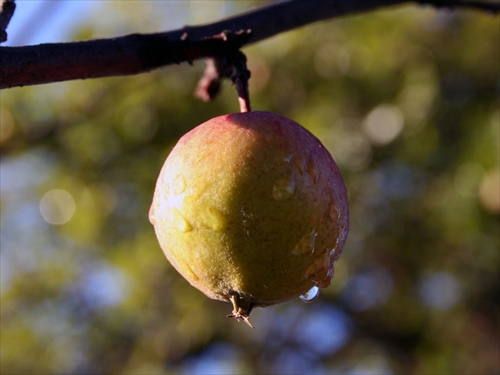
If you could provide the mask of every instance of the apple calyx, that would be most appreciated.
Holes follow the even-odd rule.
[[[255,329],[255,328],[252,324],[249,319],[249,315],[252,310],[254,306],[254,298],[250,296],[246,295],[241,295],[235,292],[230,296],[230,300],[233,305],[233,310],[231,314],[227,315],[228,318],[234,318],[238,321],[242,320],[252,328]]]

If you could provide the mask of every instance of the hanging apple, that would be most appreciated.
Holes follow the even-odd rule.
[[[182,137],[167,158],[158,179],[150,212],[150,219],[165,255],[178,272],[195,287],[213,299],[232,302],[234,309],[230,317],[244,320],[251,325],[248,318],[252,308],[270,306],[302,296],[304,300],[314,299],[319,288],[325,288],[331,283],[335,266],[344,246],[349,226],[347,191],[338,168],[330,154],[316,137],[297,123],[274,113],[259,111],[252,111],[216,117],[200,125]]]

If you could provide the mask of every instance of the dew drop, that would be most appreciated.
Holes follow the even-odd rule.
[[[337,247],[338,243],[338,239],[336,245],[330,252],[329,257],[329,267],[333,269],[334,269],[337,263],[338,259],[336,252]]]
[[[188,278],[189,280],[196,281],[200,279],[198,277],[187,263],[183,261],[178,262],[179,266]]]
[[[192,231],[193,227],[192,226],[189,222],[182,214],[178,209],[174,207],[173,210],[173,224],[174,228],[180,232],[184,233]]]
[[[337,221],[340,217],[340,212],[336,204],[335,205],[335,201],[332,201],[329,212],[329,215],[332,221]]]
[[[310,174],[313,179],[314,182],[317,182],[318,174],[318,168],[316,163],[314,159],[310,157],[308,160],[308,164],[307,169],[308,173]]]
[[[332,171],[336,174],[339,174],[337,167],[332,163],[330,163],[330,167]]]
[[[319,289],[317,286],[313,286],[310,290],[301,296],[300,297],[300,298],[303,302],[310,303],[314,302],[319,296]]]
[[[273,198],[279,201],[287,200],[293,194],[295,187],[295,179],[293,173],[288,176],[288,177],[280,179],[275,182],[273,186]]]
[[[149,213],[149,220],[150,222],[153,226],[156,225],[156,219],[154,213],[154,206],[153,204],[150,208]]]
[[[167,197],[170,195],[170,191],[171,187],[169,182],[166,181],[164,177],[162,187],[163,187],[162,192],[162,196]]]
[[[315,251],[315,244],[316,238],[318,234],[315,230],[314,228],[310,236],[310,246],[312,251],[310,252],[314,253]]]
[[[329,277],[322,281],[315,284],[318,288],[322,288],[322,289],[326,288],[331,285],[333,278],[333,271],[330,276],[329,274]]]
[[[222,231],[225,227],[226,223],[225,219],[223,215],[216,207],[212,206],[208,206],[202,213],[202,220],[205,225],[209,228],[215,231]]]
[[[315,244],[316,238],[318,234],[314,228],[311,232],[303,236],[292,251],[293,255],[309,255],[315,252]]]
[[[328,267],[322,266],[313,273],[310,277],[311,281],[312,281],[316,284],[324,280],[329,277],[329,272]]]
[[[252,223],[254,219],[254,215],[245,207],[242,207],[240,211],[241,212],[242,220],[242,224],[244,233],[248,236],[250,236],[250,230],[249,228]]]
[[[306,168],[304,159],[299,156],[297,156],[294,160],[300,174],[303,175]]]
[[[334,267],[322,267],[315,272],[315,273],[310,276],[311,281],[313,281],[315,286],[319,288],[327,288],[332,282],[334,275]]]
[[[173,191],[175,195],[179,195],[183,193],[185,189],[186,185],[185,178],[180,174],[176,176],[173,183]]]

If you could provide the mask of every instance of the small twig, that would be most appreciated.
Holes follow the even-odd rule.
[[[246,56],[240,51],[236,51],[233,56],[207,59],[206,66],[203,74],[198,83],[195,93],[195,97],[207,102],[216,98],[220,91],[222,78],[230,78],[236,88],[241,112],[247,112],[251,111],[248,83],[251,73],[247,68],[246,63]]]
[[[220,91],[222,78],[230,78],[237,90],[241,112],[247,112],[251,111],[248,83],[251,74],[246,65],[246,57],[240,50],[229,50],[226,54],[207,59],[205,69],[195,91],[195,96],[200,99],[206,101],[212,100],[217,96]],[[252,33],[251,30],[242,30],[234,34],[228,31],[218,34],[214,38],[229,41],[236,36],[246,35],[250,37]]]
[[[246,62],[246,56],[239,50],[233,64],[232,74],[230,78],[236,87],[240,108],[240,112],[250,112],[251,110],[248,81],[251,75],[250,71],[247,69]]]
[[[2,5],[0,11],[0,43],[7,41],[7,35],[6,30],[9,23],[14,13],[16,6],[14,0],[3,0]]]

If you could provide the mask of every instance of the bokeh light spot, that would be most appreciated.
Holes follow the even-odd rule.
[[[334,147],[336,151],[336,160],[342,165],[353,171],[362,170],[369,164],[372,159],[372,148],[366,137],[354,132],[347,132],[342,136],[342,141],[335,144]]]
[[[400,133],[403,128],[404,122],[403,114],[398,107],[390,105],[379,105],[370,112],[365,118],[363,122],[363,130],[372,144],[379,145],[385,145],[393,141]]]
[[[300,323],[298,338],[308,349],[312,349],[317,353],[323,355],[331,355],[344,347],[351,337],[352,331],[350,321],[346,313],[335,307],[319,305],[320,307],[313,311],[309,311],[303,318]]]
[[[82,279],[82,289],[83,295],[87,303],[93,308],[97,309],[106,308],[118,305],[124,300],[131,288],[129,281],[124,272],[117,268],[103,263],[90,270]]]
[[[204,350],[202,354],[196,357],[188,358],[184,364],[182,373],[187,374],[215,374],[219,375],[241,373],[241,355],[235,346],[223,343],[214,343]]]
[[[309,358],[304,351],[293,349],[285,349],[278,354],[273,360],[270,373],[275,374],[285,374],[289,375],[296,374],[320,374],[324,373],[323,369],[319,367],[317,362],[313,358]]]
[[[419,284],[419,294],[422,301],[425,305],[439,309],[445,310],[454,306],[460,298],[461,293],[459,284],[456,278],[451,274],[444,272],[431,272],[423,277]]]
[[[390,273],[384,268],[379,267],[353,276],[349,279],[343,292],[342,297],[350,308],[356,311],[364,311],[382,305],[387,302],[393,291],[393,279]]]
[[[491,213],[496,214],[500,214],[500,170],[494,170],[485,174],[480,184],[479,191],[479,195],[480,201],[485,210]]]
[[[60,225],[68,222],[74,214],[76,206],[72,196],[67,191],[56,189],[47,192],[42,198],[39,206],[40,212],[46,222],[55,225]]]

